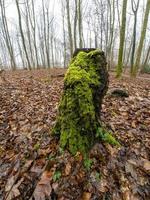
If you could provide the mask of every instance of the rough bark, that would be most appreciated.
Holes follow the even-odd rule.
[[[85,154],[89,148],[96,142],[96,132],[100,125],[100,113],[102,101],[105,94],[107,90],[108,84],[108,75],[106,67],[106,60],[103,52],[97,49],[78,49],[74,54],[67,72],[64,79],[64,91],[60,103],[59,108],[59,112],[57,118],[56,123],[53,129],[53,134],[60,135],[60,144],[62,148],[67,148],[72,154],[76,154],[79,151]]]

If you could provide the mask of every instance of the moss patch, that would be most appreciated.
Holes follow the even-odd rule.
[[[62,148],[68,148],[71,153],[75,155],[77,151],[84,153],[94,144],[96,137],[95,138],[97,128],[99,127],[99,115],[101,104],[103,97],[107,90],[107,80],[106,63],[104,55],[100,50],[95,50],[88,53],[84,52],[79,52],[76,57],[72,59],[69,67],[64,79],[64,92],[61,99],[59,107],[59,112],[56,123],[52,133],[60,135],[60,144]]]

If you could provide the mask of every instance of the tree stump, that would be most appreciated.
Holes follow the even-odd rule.
[[[77,52],[75,52],[68,69],[64,79],[64,89],[61,100],[59,106],[58,117],[57,115],[56,123],[53,129],[53,133],[60,136],[60,144],[62,148],[67,148],[71,153],[75,155],[78,151],[82,153],[86,153],[89,149],[97,140],[95,136],[97,130],[100,125],[100,114],[101,106],[103,98],[107,91],[108,87],[108,73],[106,67],[107,64],[104,53],[98,49],[77,49]]]

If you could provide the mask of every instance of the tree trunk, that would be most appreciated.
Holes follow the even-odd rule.
[[[140,64],[141,57],[142,53],[143,46],[146,33],[147,26],[148,22],[148,20],[150,9],[150,0],[147,0],[146,10],[145,13],[143,25],[141,32],[141,35],[139,44],[138,48],[137,53],[135,64],[133,68],[133,73],[131,74],[135,77],[136,77]]]
[[[70,9],[69,0],[66,0],[66,4],[67,16],[68,30],[69,37],[70,49],[70,54],[72,58],[73,52],[73,44],[72,31],[70,17]]]
[[[83,46],[82,35],[83,37],[82,28],[83,28],[82,25],[82,15],[81,11],[82,7],[81,9],[82,5],[82,0],[78,0],[78,19],[79,33],[79,47],[82,48]]]
[[[123,68],[123,60],[124,44],[125,37],[126,23],[126,14],[127,4],[127,0],[125,0],[123,1],[122,14],[122,23],[120,33],[120,42],[119,51],[118,60],[118,64],[116,70],[116,76],[119,77],[121,76]]]
[[[17,66],[16,67],[16,62],[14,54],[13,44],[12,44],[10,35],[8,27],[7,19],[6,18],[5,6],[5,2],[6,1],[2,0],[0,2],[1,13],[2,21],[2,28],[3,36],[6,44],[6,48],[7,47],[10,58],[11,66],[12,70],[16,70]]]
[[[130,72],[132,76],[133,73],[134,59],[136,44],[136,33],[137,19],[137,15],[139,4],[139,0],[138,1],[136,6],[134,1],[132,1],[132,10],[134,14],[134,22],[133,37],[133,43],[132,47],[131,60],[131,71]]]
[[[84,154],[96,141],[96,132],[100,124],[100,111],[103,98],[106,93],[108,86],[108,75],[106,67],[106,60],[103,52],[97,49],[87,49],[77,49],[71,62],[68,70],[65,77],[64,82],[64,90],[61,101],[59,107],[59,113],[57,117],[56,123],[53,129],[53,134],[60,135],[60,144],[62,148],[66,148],[74,155],[79,151]]]
[[[148,64],[148,60],[150,56],[150,47],[149,45],[145,59],[140,71],[141,71],[142,74],[144,71],[144,67]]]
[[[77,47],[77,27],[78,13],[78,7],[77,0],[74,1],[75,5],[75,10],[74,23],[74,49],[78,48]]]
[[[18,13],[19,24],[20,32],[21,36],[24,49],[27,61],[29,70],[31,70],[31,66],[29,58],[27,51],[27,48],[26,47],[24,35],[22,26],[21,15],[19,4],[20,3],[16,0],[15,3],[16,1],[16,5]]]

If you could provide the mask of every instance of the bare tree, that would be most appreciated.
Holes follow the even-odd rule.
[[[134,15],[134,21],[133,36],[133,42],[132,46],[131,61],[131,76],[133,73],[134,59],[135,52],[136,42],[136,33],[137,19],[137,14],[139,6],[139,0],[137,0],[137,4],[135,1],[136,0],[132,0],[131,2],[132,6],[132,10]]]
[[[74,49],[78,48],[77,47],[77,28],[78,14],[78,4],[77,0],[74,0],[75,5],[75,9],[74,20]]]
[[[1,12],[2,24],[3,37],[4,37],[7,49],[9,53],[11,64],[12,69],[15,70],[16,68],[16,63],[14,53],[13,46],[11,41],[10,34],[8,29],[7,18],[6,20],[5,5],[5,1],[3,0],[1,0],[0,3]]]
[[[83,29],[82,22],[82,0],[78,0],[78,22],[79,32],[78,30],[79,34],[79,47],[82,48],[83,46],[83,37],[82,39],[83,34],[82,29]]]
[[[69,39],[70,47],[70,54],[72,58],[73,52],[73,44],[72,31],[70,17],[70,7],[69,0],[66,0],[66,4],[67,16],[68,30]]]
[[[147,0],[146,8],[145,12],[143,25],[141,31],[140,41],[138,47],[136,59],[133,69],[132,75],[135,77],[137,74],[140,64],[141,57],[143,48],[144,41],[146,33],[148,21],[148,19],[150,11],[150,0]]]
[[[65,69],[66,65],[66,38],[65,23],[65,10],[66,12],[65,6],[63,1],[62,0],[61,9],[62,19],[62,23],[63,27],[62,25],[63,29],[63,58],[64,56],[63,61],[63,65]],[[74,40],[75,42],[74,43],[76,49],[76,38],[75,40],[76,36],[76,28],[74,30]],[[75,23],[74,27],[76,27],[76,20],[75,18],[75,22],[73,23]],[[76,0],[75,1],[76,3]],[[76,14],[77,16],[77,13]]]
[[[28,54],[27,50],[26,45],[25,39],[22,26],[21,15],[19,4],[18,0],[15,0],[18,14],[19,25],[21,37],[22,38],[22,42],[23,46],[27,61],[29,70],[31,70],[31,66]]]
[[[144,62],[140,70],[142,72],[143,72],[145,67],[148,63],[148,61],[150,57],[150,41],[149,44],[146,55]]]
[[[120,40],[119,51],[118,60],[118,64],[116,70],[116,76],[119,77],[121,76],[123,68],[123,59],[124,43],[125,36],[126,24],[126,18],[127,2],[129,0],[123,0],[122,13],[122,23],[120,33]]]

